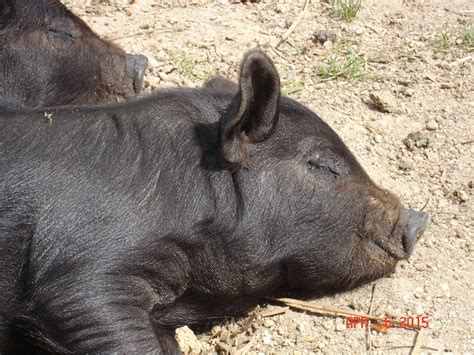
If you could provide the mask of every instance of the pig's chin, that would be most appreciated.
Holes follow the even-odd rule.
[[[389,261],[396,261],[407,258],[406,257],[401,244],[400,248],[396,248],[390,245],[387,245],[381,241],[369,239],[366,242],[368,251],[370,255],[376,258]]]
[[[402,236],[398,235],[393,235],[384,237],[380,236],[373,236],[363,235],[359,232],[356,233],[363,245],[365,251],[370,258],[383,264],[391,264],[403,259],[406,259],[409,255],[405,252],[403,243],[402,242]]]

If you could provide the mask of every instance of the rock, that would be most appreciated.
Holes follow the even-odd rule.
[[[437,208],[440,210],[442,210],[448,207],[449,205],[447,200],[445,199],[440,199],[437,205]]]
[[[275,322],[274,321],[269,319],[265,319],[263,322],[264,327],[269,328],[273,327],[275,324]]]
[[[313,43],[320,44],[324,44],[329,41],[331,42],[335,42],[337,37],[335,33],[324,30],[315,30],[312,35],[312,39]]]
[[[379,51],[381,52],[370,53],[368,56],[368,61],[370,62],[383,64],[387,64],[393,61],[394,59],[393,55],[389,53],[386,51]]]
[[[383,141],[383,137],[381,135],[377,134],[376,136],[375,134],[374,141],[377,143],[382,143]]]
[[[426,156],[428,160],[429,161],[433,163],[434,163],[438,162],[439,158],[439,155],[435,152],[430,151],[426,153]]]
[[[414,164],[413,163],[410,159],[406,158],[401,158],[398,164],[399,169],[404,170],[411,170],[414,168]]]
[[[187,355],[197,355],[199,354],[204,350],[200,342],[196,337],[192,330],[189,327],[185,326],[180,328],[176,329],[176,338],[182,352]]]
[[[410,97],[414,96],[415,92],[415,90],[411,88],[405,88],[407,87],[403,88],[400,92],[405,96]]]
[[[398,112],[399,110],[398,104],[396,99],[389,90],[382,90],[384,91],[374,92],[370,93],[369,96],[373,104],[382,112],[391,113]]]
[[[322,45],[327,49],[328,49],[332,48],[333,44],[333,42],[329,41],[326,42]]]
[[[443,293],[444,297],[449,298],[450,298],[451,294],[450,292],[450,288],[448,284],[446,283],[442,283],[441,282],[440,287]]]
[[[437,124],[436,120],[432,119],[433,120],[429,120],[426,125],[426,129],[429,130],[433,131],[438,129],[439,127],[438,122]]]
[[[354,26],[353,30],[356,35],[362,35],[364,32],[364,28],[360,26]]]
[[[443,89],[450,89],[455,87],[455,83],[451,82],[444,82],[440,84],[440,88]]]
[[[417,298],[421,298],[423,295],[424,291],[422,287],[417,287],[414,292],[414,296]]]
[[[462,190],[458,190],[457,189],[456,194],[461,202],[467,202],[469,199],[469,197],[467,193]]]
[[[169,75],[163,72],[159,72],[158,75],[158,76],[160,79],[161,80],[167,82],[169,80],[168,76]]]
[[[371,342],[372,340],[372,346],[376,348],[380,348],[384,346],[385,344],[385,340],[379,336],[372,336]]]
[[[428,147],[429,143],[429,139],[427,135],[424,133],[420,131],[416,132],[413,132],[408,135],[403,141],[404,145],[411,151],[413,151],[415,147],[418,148],[424,148]]]
[[[455,228],[454,233],[455,231],[455,235],[457,238],[466,239],[467,241],[467,236],[465,231],[461,228],[457,227],[459,228]]]
[[[415,314],[417,315],[421,315],[425,313],[425,309],[423,305],[422,304],[418,304],[417,306],[416,304],[415,310]]]
[[[289,7],[285,4],[277,4],[275,7],[274,11],[279,14],[284,14],[289,12]]]

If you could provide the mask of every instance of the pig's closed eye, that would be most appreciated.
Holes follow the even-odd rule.
[[[48,31],[48,35],[49,35],[53,37],[62,39],[67,40],[71,40],[73,39],[73,35],[69,32],[66,30],[51,28]]]
[[[339,172],[337,171],[333,168],[327,165],[325,165],[313,160],[309,160],[306,164],[308,169],[311,171],[316,172],[325,173],[329,173],[331,174],[336,178],[340,176]]]

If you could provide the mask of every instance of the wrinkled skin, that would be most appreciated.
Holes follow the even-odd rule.
[[[103,107],[55,109],[51,120],[45,120],[42,112],[0,114],[0,147],[6,154],[0,156],[0,299],[1,310],[0,327],[0,353],[28,351],[24,344],[50,352],[180,353],[173,335],[176,326],[214,321],[248,309],[264,297],[280,289],[342,291],[393,272],[397,261],[408,257],[429,216],[405,209],[395,196],[375,185],[334,131],[315,114],[291,99],[280,97],[280,81],[272,62],[261,51],[248,52],[242,63],[238,85],[218,77],[200,89],[164,90],[144,99]]]
[[[148,62],[145,56],[127,54],[120,48],[100,38],[82,21],[57,0],[0,0],[0,109],[14,109],[33,108],[71,104],[96,104],[130,97],[140,92],[143,82],[143,76]]]

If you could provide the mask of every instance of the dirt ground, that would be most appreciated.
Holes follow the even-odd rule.
[[[428,315],[429,322],[422,353],[444,352],[465,353],[474,351],[473,302],[474,298],[473,257],[472,253],[474,161],[473,29],[474,3],[470,0],[365,0],[356,18],[351,22],[340,19],[324,1],[312,0],[303,19],[285,43],[278,46],[279,41],[303,9],[304,1],[262,1],[255,3],[224,0],[207,1],[177,0],[94,1],[70,0],[65,2],[101,35],[114,41],[129,51],[147,54],[151,64],[146,76],[146,93],[159,88],[179,85],[198,86],[209,76],[218,73],[235,79],[239,62],[247,49],[259,46],[273,58],[282,78],[283,92],[313,109],[337,131],[376,182],[398,194],[403,202],[415,209],[425,208],[432,216],[432,222],[409,260],[401,262],[393,275],[352,291],[314,301],[354,311],[368,312],[374,284],[371,314],[388,315],[395,317]],[[185,353],[288,354],[389,352],[411,353],[417,332],[393,327],[384,333],[359,329],[346,329],[344,318],[327,317],[288,310],[280,315],[268,316],[268,312],[279,309],[278,304],[255,309],[246,319],[230,319],[204,333],[179,329],[179,340]]]

